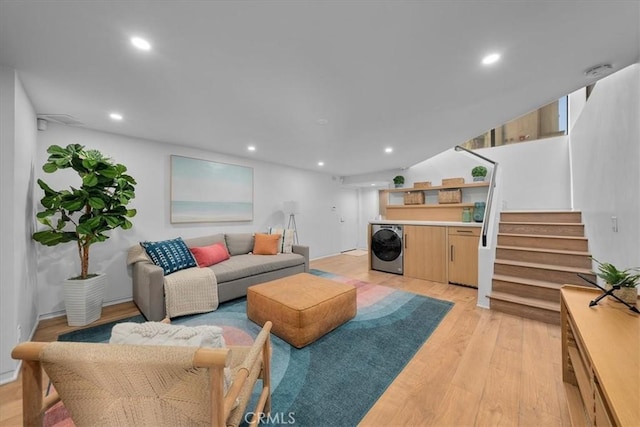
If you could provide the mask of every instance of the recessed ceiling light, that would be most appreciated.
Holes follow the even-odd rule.
[[[493,53],[486,56],[482,59],[482,64],[487,65],[493,64],[493,63],[497,62],[500,58],[500,54],[496,53]]]
[[[115,113],[110,113],[109,116],[112,120],[119,121],[123,120],[123,116],[121,114],[117,113],[113,112]]]
[[[252,152],[256,150],[256,147],[252,145],[248,146],[247,149],[248,151],[252,151]]]
[[[324,166],[324,162],[322,161],[320,161],[316,164],[318,164],[318,166]]]
[[[385,153],[391,153],[393,152],[393,148],[389,147],[388,147],[384,149]]]
[[[138,37],[132,37],[130,40],[133,46],[141,50],[146,51],[150,51],[151,49],[151,44],[146,40],[142,38]]]

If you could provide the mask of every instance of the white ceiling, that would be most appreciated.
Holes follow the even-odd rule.
[[[406,1],[362,0],[340,1],[66,1],[0,0],[0,64],[16,69],[38,113],[69,114],[83,123],[86,128],[195,147],[345,176],[411,166],[416,163],[592,82],[583,72],[596,64],[611,63],[616,71],[639,60],[640,48],[640,1]],[[135,51],[128,42],[132,35],[145,36],[154,46],[150,53]],[[493,51],[501,53],[503,60],[491,67],[481,66],[481,57]],[[124,120],[116,124],[107,117],[110,111],[122,112]],[[258,148],[253,154],[246,151],[250,143]],[[388,146],[395,148],[391,155],[382,151]]]

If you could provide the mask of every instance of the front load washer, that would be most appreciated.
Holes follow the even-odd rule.
[[[371,263],[372,269],[397,274],[403,274],[403,225],[372,224],[371,251]]]

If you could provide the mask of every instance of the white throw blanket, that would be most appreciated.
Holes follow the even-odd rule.
[[[166,310],[166,316],[170,318],[183,315],[208,312],[217,309],[219,303],[218,299],[217,282],[215,275],[209,268],[204,268],[194,267],[175,272],[164,277],[164,286]]]
[[[193,326],[175,325],[158,322],[148,322],[142,323],[124,322],[115,325],[112,329],[109,344],[145,345],[188,346],[197,347],[220,348],[225,348],[226,344],[223,335],[223,329],[217,326],[207,325]],[[227,366],[224,370],[225,380],[225,394],[231,382],[231,370]]]
[[[220,348],[224,348],[226,344],[223,335],[222,327],[206,325],[196,326],[191,327],[182,325],[175,325],[158,322],[147,322],[143,323],[123,322],[115,325],[112,329],[110,340],[111,344],[156,345],[186,346]]]

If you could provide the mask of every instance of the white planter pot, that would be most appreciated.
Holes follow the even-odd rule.
[[[76,279],[67,279],[64,283],[64,292],[65,306],[68,324],[70,326],[83,326],[93,322],[101,317],[102,306],[104,297],[104,290],[106,282],[106,274],[99,274],[86,280]]]

